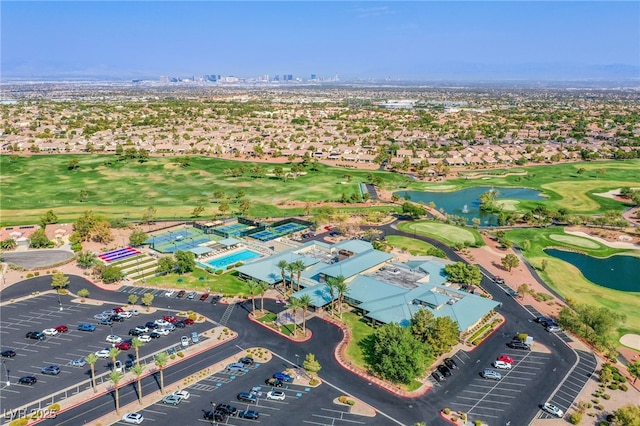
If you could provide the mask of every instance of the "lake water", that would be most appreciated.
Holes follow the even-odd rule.
[[[634,292],[640,292],[640,258],[638,257],[623,255],[616,255],[605,258],[599,258],[575,252],[556,249],[544,249],[545,253],[551,256],[558,258],[571,264],[577,267],[588,280],[598,285],[616,290]]]
[[[456,191],[448,192],[408,191],[400,191],[395,193],[404,199],[408,194],[411,201],[427,204],[434,202],[438,210],[443,209],[447,214],[466,217],[469,224],[473,218],[481,218],[481,226],[493,226],[497,225],[497,216],[489,213],[480,212],[480,195],[494,189],[498,191],[497,199],[536,200],[545,200],[546,198],[540,195],[539,191],[526,188],[503,188],[481,187],[475,187]]]

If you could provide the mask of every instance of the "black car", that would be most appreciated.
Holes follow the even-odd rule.
[[[149,336],[153,339],[157,339],[161,337],[161,334],[155,331],[154,331],[149,334]]]
[[[113,323],[114,322],[110,319],[103,319],[98,322],[98,324],[103,325],[111,326]]]
[[[210,421],[222,422],[226,421],[226,414],[220,411],[216,411],[210,410],[212,411],[205,411],[204,414],[204,419]]]
[[[534,319],[534,321],[538,323],[542,323],[547,321],[551,319],[548,318],[543,316],[539,316]]]
[[[450,369],[457,369],[458,367],[456,361],[451,358],[445,358],[444,360],[444,364]]]
[[[114,322],[122,322],[126,319],[125,318],[117,314],[110,316],[110,320]]]
[[[235,416],[237,412],[237,408],[227,404],[216,405],[216,411],[220,411],[224,413],[228,416]]]
[[[242,357],[237,361],[245,365],[253,365],[254,363],[254,359],[250,357]]]
[[[259,412],[258,412],[254,410],[243,410],[238,413],[238,416],[242,418],[249,419],[257,420],[259,417]]]
[[[176,298],[180,298],[179,299],[184,297],[186,293],[185,290],[181,290],[177,293]]]
[[[251,393],[247,392],[242,392],[237,395],[237,398],[239,401],[253,403],[257,403],[257,396]]]
[[[155,329],[159,327],[159,325],[152,321],[150,321],[146,323],[145,326],[150,329]]]
[[[445,380],[445,378],[438,370],[434,370],[431,375],[437,382],[441,382]]]
[[[280,380],[274,378],[270,378],[265,381],[265,383],[266,385],[274,387],[281,387],[283,386],[283,382]]]
[[[13,350],[5,350],[1,352],[0,351],[0,356],[8,358],[14,357],[16,356],[16,352]]]
[[[186,326],[185,322],[181,320],[174,323],[174,326],[177,328],[185,328]]]
[[[451,370],[445,365],[443,364],[437,367],[438,371],[444,375],[446,377],[450,377],[452,374]]]
[[[130,329],[128,333],[131,336],[139,336],[143,334],[145,334],[144,333],[136,329]]]
[[[36,331],[31,331],[26,334],[26,338],[37,340],[44,340],[47,338],[46,337],[42,332]]]
[[[211,300],[210,303],[215,305],[216,304],[217,304],[222,297],[223,296],[217,295],[213,295]]]
[[[131,369],[134,365],[134,359],[130,358],[128,358],[125,362],[125,369],[127,370]]]
[[[518,341],[516,340],[509,343],[506,345],[513,349],[530,350],[530,346],[520,341]]]
[[[32,385],[36,383],[37,381],[37,379],[35,377],[31,376],[25,376],[20,378],[19,377],[18,383],[21,384],[25,384]]]

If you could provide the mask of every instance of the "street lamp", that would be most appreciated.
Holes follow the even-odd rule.
[[[11,382],[10,381],[9,372],[6,365],[6,361],[3,360],[3,364],[6,376],[7,376],[7,379],[6,386],[10,386]]]
[[[299,361],[299,355],[297,354],[295,354],[296,360],[296,367],[299,367],[300,366]]]
[[[60,297],[60,293],[58,291],[58,300],[59,310],[62,311],[63,311],[63,308]]]

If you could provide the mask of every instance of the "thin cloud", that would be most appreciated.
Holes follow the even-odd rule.
[[[394,14],[395,12],[386,6],[378,6],[380,7],[362,8],[356,8],[351,10],[356,14],[356,18],[364,18],[375,17]]]

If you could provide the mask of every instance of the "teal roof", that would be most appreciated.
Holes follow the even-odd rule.
[[[235,269],[240,273],[249,276],[256,280],[265,282],[271,284],[275,284],[282,281],[281,269],[276,265],[282,260],[284,260],[288,263],[292,263],[299,259],[303,259],[303,256],[289,251],[287,251],[246,264]],[[285,276],[289,276],[285,269]]]
[[[325,284],[317,284],[317,285],[308,287],[293,294],[292,297],[299,298],[304,295],[309,295],[311,299],[311,305],[315,307],[321,307],[331,302],[332,300],[331,295],[328,288]],[[338,296],[334,295],[334,300]]]
[[[209,247],[200,246],[189,249],[188,251],[193,253],[196,255],[202,255],[210,252],[213,250]]]
[[[343,249],[354,252],[356,254],[364,252],[373,248],[371,243],[361,240],[347,240],[336,243],[332,246],[338,249]]]
[[[231,246],[239,244],[241,241],[234,238],[227,238],[219,241],[218,240],[218,244],[221,244],[227,246]]]
[[[348,291],[345,295],[348,299],[362,303],[358,306],[361,307],[364,301],[369,304],[376,304],[379,302],[384,304],[387,299],[391,297],[406,293],[406,289],[401,288],[392,284],[376,280],[366,276],[358,276],[348,284]]]
[[[388,253],[372,249],[369,250],[356,255],[348,259],[346,259],[324,268],[321,272],[330,277],[336,277],[341,275],[347,279],[361,273],[382,263],[386,262],[394,257],[394,256]]]

